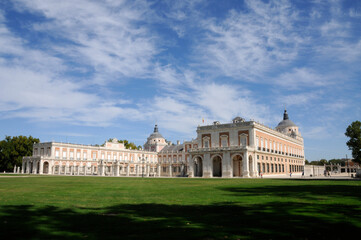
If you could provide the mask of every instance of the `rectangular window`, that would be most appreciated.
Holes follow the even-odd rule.
[[[63,151],[62,156],[63,159],[66,159],[66,155],[67,155],[66,151]]]
[[[81,156],[81,152],[79,151],[77,151],[77,160],[80,160]]]
[[[56,150],[55,153],[55,158],[58,159],[59,159],[60,155],[59,150]]]
[[[73,160],[74,158],[74,152],[72,150],[70,153],[70,160]]]
[[[243,146],[247,146],[247,139],[244,135],[241,139],[241,145]]]
[[[96,160],[97,156],[97,153],[95,152],[93,152],[93,160]]]
[[[86,160],[87,160],[87,152],[83,152],[83,159]]]

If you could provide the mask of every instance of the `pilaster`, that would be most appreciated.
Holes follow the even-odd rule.
[[[232,176],[231,161],[230,152],[225,152],[223,153],[222,166],[222,177],[227,178],[233,177]]]
[[[209,153],[205,153],[204,155],[203,168],[203,176],[204,178],[208,178],[212,177],[212,166],[211,162],[210,155]]]
[[[243,164],[243,174],[242,174],[244,178],[248,178],[250,177],[249,172],[249,164],[248,155],[248,151],[245,151],[244,156],[245,158],[243,162],[242,160]]]

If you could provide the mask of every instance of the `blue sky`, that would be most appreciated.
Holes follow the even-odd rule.
[[[158,123],[160,132],[170,141],[189,140],[196,137],[196,128],[204,118],[207,123],[215,121],[230,122],[233,117],[238,116],[258,121],[273,128],[282,120],[285,105],[291,118],[299,127],[304,138],[306,159],[311,160],[341,158],[351,155],[346,146],[345,128],[353,121],[361,119],[361,1],[285,1],[201,1],[92,1],[84,0],[70,1],[18,0],[10,1],[2,0],[0,6],[0,135],[31,135],[43,141],[58,141],[88,144],[102,143],[109,138],[127,139],[141,145],[153,130],[154,124]]]

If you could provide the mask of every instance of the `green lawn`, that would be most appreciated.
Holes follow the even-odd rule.
[[[310,180],[284,179],[275,180],[267,179],[182,179],[79,177],[31,176],[29,177],[0,178],[0,238],[5,239],[13,238],[22,239],[191,239],[350,239],[353,233],[361,234],[361,181]]]

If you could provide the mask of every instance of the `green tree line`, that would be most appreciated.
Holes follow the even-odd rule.
[[[24,136],[16,136],[12,137],[7,135],[4,140],[0,141],[0,170],[1,172],[5,171],[10,172],[8,171],[13,171],[15,165],[20,167],[22,164],[22,158],[25,156],[32,156],[33,144],[35,143],[39,143],[39,139],[31,136],[28,137]]]
[[[123,139],[125,140],[118,140],[119,143],[123,143],[126,149],[142,150],[141,149],[143,148],[139,145],[140,146],[136,146],[136,144],[132,142],[128,142],[130,141]],[[108,141],[109,142],[113,141],[113,138],[109,138]]]

